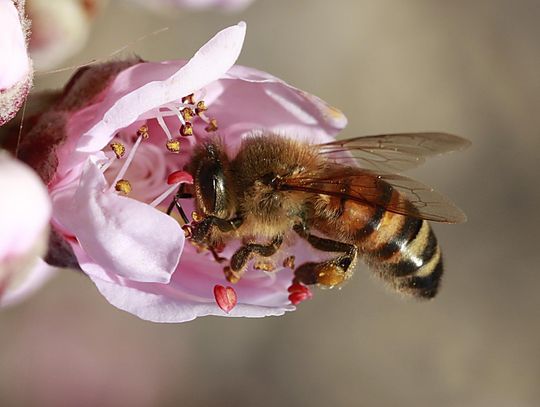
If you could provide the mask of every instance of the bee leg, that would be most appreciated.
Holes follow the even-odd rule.
[[[190,223],[178,199],[188,198],[192,198],[193,195],[184,191],[185,184],[181,184],[177,192],[166,211],[167,215],[171,215],[173,209],[175,206],[186,225]]]
[[[319,284],[328,287],[332,287],[341,283],[350,276],[349,270],[353,267],[356,261],[358,250],[354,245],[324,238],[319,237],[311,234],[304,225],[295,225],[293,229],[313,247],[318,250],[329,252],[340,252],[344,254],[323,262],[312,262],[304,263],[295,270],[295,280],[307,285],[314,284]]]
[[[225,232],[229,232],[237,229],[243,222],[242,218],[237,217],[230,220],[220,218],[213,216],[207,216],[201,221],[195,224],[192,229],[192,237],[194,241],[201,243],[205,241],[211,230],[212,226],[218,227],[220,231]]]
[[[225,269],[225,273],[226,277],[230,282],[234,282],[238,281],[250,258],[255,254],[265,257],[269,257],[276,253],[283,241],[283,236],[277,236],[267,245],[255,244],[253,243],[245,245],[238,249],[234,254],[231,259],[229,267]]]

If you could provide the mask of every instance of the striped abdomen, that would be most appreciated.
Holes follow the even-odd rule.
[[[411,206],[408,212],[414,213],[414,207],[386,183],[377,182],[369,193],[374,194],[376,189],[380,196],[380,206],[370,206],[335,196],[321,198],[316,205],[317,219],[314,226],[327,235],[338,240],[351,243],[358,247],[359,254],[370,268],[397,290],[416,297],[431,298],[436,295],[443,270],[441,251],[430,225],[426,220],[391,212],[385,209],[389,203],[401,200],[401,207]]]

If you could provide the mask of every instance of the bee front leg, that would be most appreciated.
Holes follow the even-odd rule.
[[[354,267],[357,258],[358,250],[354,245],[320,237],[311,234],[304,225],[295,225],[293,229],[298,234],[307,241],[310,245],[316,249],[327,252],[338,252],[345,253],[323,262],[310,262],[300,265],[295,271],[295,282],[303,283],[307,285],[318,284],[330,288],[338,285],[351,276],[349,270]]]
[[[228,281],[234,283],[239,280],[250,258],[255,254],[265,257],[269,257],[276,253],[283,242],[283,236],[276,236],[268,245],[264,245],[251,243],[243,246],[236,251],[232,257],[230,262],[230,266],[225,268],[225,275]]]

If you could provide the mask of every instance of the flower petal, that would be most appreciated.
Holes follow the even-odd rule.
[[[218,79],[233,66],[239,55],[244,41],[246,25],[243,21],[219,32],[196,52],[185,66],[183,61],[178,61],[171,63],[146,63],[137,65],[122,72],[115,80],[100,106],[99,110],[92,113],[100,120],[80,138],[77,150],[81,152],[91,152],[100,150],[110,139],[118,129],[125,127],[134,122],[143,114],[148,111],[192,93]]]
[[[22,301],[39,289],[42,285],[52,277],[56,271],[56,268],[50,266],[41,259],[37,258],[34,267],[25,275],[23,280],[13,288],[8,286],[6,291],[0,294],[0,307],[11,306],[16,304]]]
[[[184,244],[184,234],[177,222],[169,216],[145,204],[106,190],[107,184],[97,165],[89,160],[82,174],[79,186],[75,193],[65,190],[54,195],[53,200],[54,211],[62,227],[74,234],[81,246],[92,259],[103,268],[114,272],[120,276],[137,281],[167,283],[176,267]]]

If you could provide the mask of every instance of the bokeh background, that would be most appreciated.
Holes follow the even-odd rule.
[[[118,0],[110,0],[108,8],[97,17],[90,40],[83,52],[65,63],[64,67],[106,57],[125,45],[132,44],[123,55],[138,54],[149,60],[186,58],[217,31],[242,19],[248,22],[248,35],[239,63],[267,71],[342,108],[350,122],[342,137],[398,131],[443,130],[465,136],[474,143],[467,152],[436,158],[410,175],[432,185],[458,203],[470,217],[467,224],[434,226],[445,253],[447,270],[440,295],[432,302],[406,301],[389,292],[361,266],[353,280],[341,290],[317,291],[314,299],[283,317],[250,320],[209,317],[174,326],[148,323],[112,307],[99,294],[91,282],[78,273],[64,271],[28,302],[0,313],[0,406],[329,406],[540,406],[540,209],[539,176],[540,122],[540,7],[537,0],[434,1],[426,0],[258,0],[240,14],[226,14],[214,11],[157,15]],[[73,71],[37,75],[36,89],[60,87]],[[137,38],[166,26],[169,30],[133,44]]]

